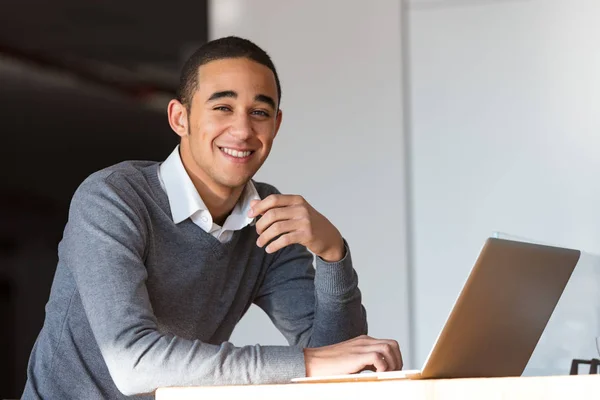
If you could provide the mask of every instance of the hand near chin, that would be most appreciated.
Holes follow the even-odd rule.
[[[328,262],[337,262],[345,256],[345,247],[341,234],[330,221],[311,206],[302,196],[294,195],[273,194],[260,201],[256,200],[252,202],[249,217],[262,216],[256,223],[256,227],[259,237],[256,244],[260,247],[267,245],[266,252],[273,253],[284,247],[295,243],[303,245],[316,255]]]

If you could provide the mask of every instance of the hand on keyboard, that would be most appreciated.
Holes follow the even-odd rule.
[[[387,371],[401,370],[403,365],[402,357],[397,341],[393,340],[377,339],[364,335],[353,339],[333,345],[317,348],[308,348],[304,349],[307,377],[316,376],[347,374],[368,370],[380,372]]]

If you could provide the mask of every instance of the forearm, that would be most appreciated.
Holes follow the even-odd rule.
[[[352,265],[351,254],[346,244],[346,254],[339,262],[327,263],[317,257],[315,281],[315,308],[312,332],[306,346],[311,347],[323,346],[341,342],[367,333],[366,311],[362,305],[362,297],[358,285],[358,279]]]
[[[249,346],[238,348],[229,343],[214,345],[161,334],[157,330],[141,336],[132,343],[118,342],[111,348],[104,344],[103,354],[112,377],[119,390],[128,395],[151,392],[159,387],[176,386],[285,383],[294,377],[305,375],[304,355],[301,349],[297,347],[271,346]]]

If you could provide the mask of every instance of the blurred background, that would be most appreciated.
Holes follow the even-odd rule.
[[[190,51],[207,40],[207,1],[181,1],[178,7],[138,0],[123,1],[27,0],[3,0],[0,4],[0,172],[0,362],[0,398],[19,396],[24,386],[27,361],[32,346],[43,323],[44,311],[57,261],[57,245],[62,235],[71,196],[82,180],[92,172],[123,160],[132,159],[163,160],[179,141],[168,126],[165,109],[177,86],[180,67]]]
[[[81,180],[96,170],[126,159],[164,160],[178,141],[167,125],[165,108],[177,85],[179,69],[190,52],[209,39],[233,34],[249,38],[271,54],[282,81],[284,121],[271,154],[256,178],[276,185],[284,193],[300,193],[340,229],[350,244],[368,314],[371,335],[399,340],[407,368],[421,367],[486,238],[496,231],[600,254],[600,159],[597,155],[600,144],[600,2],[593,0],[312,0],[297,1],[231,0],[154,2],[5,0],[0,4],[0,115],[2,123],[0,149],[0,397],[19,397],[24,384],[27,359],[42,322],[56,263],[56,247],[62,235],[71,196]],[[258,309],[252,308],[231,337],[234,344],[284,344],[283,338]],[[548,349],[573,334],[600,334],[599,316],[583,313],[568,333],[553,337]],[[600,283],[591,262],[577,277],[588,283],[581,296],[600,298]],[[587,343],[566,357],[593,358]],[[568,373],[569,364],[548,371],[536,364],[532,371]],[[568,304],[576,310],[584,303],[575,298]]]

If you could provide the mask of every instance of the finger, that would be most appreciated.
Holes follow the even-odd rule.
[[[258,204],[261,200],[254,199],[250,201],[250,208],[254,207],[257,203]]]
[[[365,353],[363,357],[363,361],[364,365],[363,364],[362,369],[371,365],[375,368],[376,372],[383,372],[388,370],[388,361],[384,356],[379,353],[375,352],[371,352],[369,353]]]
[[[389,350],[390,356],[394,361],[392,370],[401,370],[403,366],[403,361],[398,342],[394,340],[384,340],[387,344],[387,349]]]
[[[249,212],[249,217],[254,217],[263,214],[270,209],[278,207],[283,207],[302,203],[304,200],[301,196],[293,195],[272,194],[268,196],[254,205]]]
[[[254,204],[251,208],[249,212],[249,216],[254,217],[265,214],[269,210],[276,207],[282,207],[288,204],[289,200],[286,195],[273,194],[268,196],[264,199]]]
[[[383,341],[378,341],[378,342],[363,346],[359,351],[370,353],[378,353],[385,358],[388,366],[388,370],[395,370],[399,369],[401,364],[394,347],[391,341],[385,340]]]
[[[398,342],[394,340],[383,340],[388,344],[390,352],[394,360],[394,370],[401,370],[403,366],[403,361],[401,353]]]
[[[397,370],[398,366],[398,361],[389,343],[379,344],[377,351],[385,360],[387,364],[388,370]]]
[[[283,235],[278,238],[268,245],[264,250],[268,253],[273,253],[283,248],[292,244],[300,243],[297,232],[292,232]]]
[[[398,362],[398,370],[402,370],[404,365],[403,364],[403,360],[402,355],[398,342],[394,341],[395,346],[392,347],[392,349],[394,353],[397,358]]]
[[[281,207],[279,208],[273,208],[268,210],[255,224],[257,232],[260,235],[264,233],[270,226],[276,222],[286,220],[290,220],[295,218],[299,211],[294,208],[296,207]]]
[[[296,220],[284,220],[276,222],[268,227],[258,238],[256,244],[260,247],[264,246],[279,236],[285,234],[287,234],[294,231],[300,227],[300,221]]]
[[[351,340],[357,342],[357,345],[364,346],[369,346],[381,344],[386,343],[390,346],[393,357],[395,361],[395,366],[400,371],[403,367],[403,360],[399,345],[396,340],[391,340],[379,339],[373,338],[367,335],[361,335]]]

